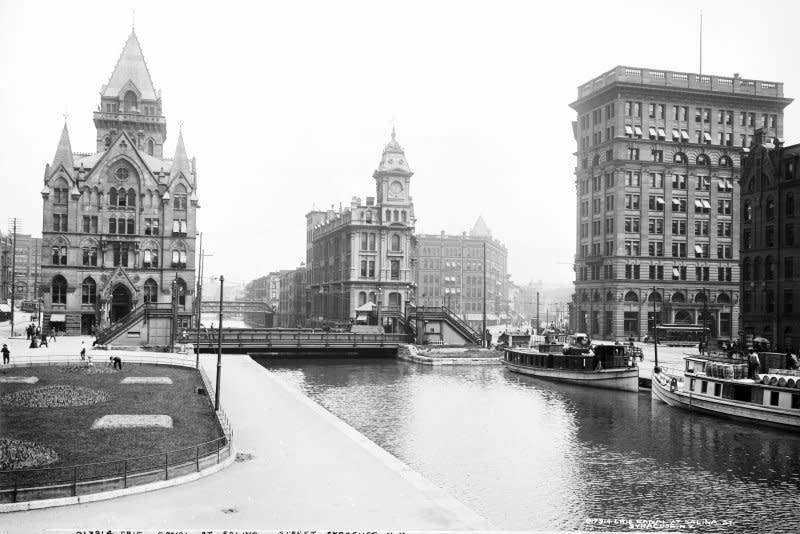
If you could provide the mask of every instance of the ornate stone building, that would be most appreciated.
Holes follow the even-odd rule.
[[[197,196],[197,180],[194,159],[188,158],[180,132],[173,158],[165,158],[163,153],[167,132],[160,93],[155,90],[136,35],[131,32],[108,83],[101,88],[99,108],[93,115],[97,132],[95,153],[73,153],[65,123],[53,162],[45,168],[43,189],[42,264],[42,288],[44,296],[44,326],[64,330],[69,334],[90,333],[95,327],[117,322],[134,309],[147,303],[153,309],[172,305],[173,294],[180,322],[187,324],[191,313],[194,273]]]
[[[376,190],[376,197],[367,197],[364,205],[359,198],[354,197],[349,208],[323,211],[312,211],[307,214],[307,282],[310,295],[312,324],[328,321],[346,323],[355,318],[355,309],[371,302],[375,304],[376,315],[387,328],[394,328],[409,299],[413,281],[411,269],[411,241],[414,230],[414,209],[410,189],[411,170],[393,129],[390,142],[385,146],[378,168],[373,174]]]
[[[578,87],[578,99],[570,105],[578,113],[573,128],[577,143],[575,176],[576,196],[575,291],[571,308],[572,327],[600,339],[642,338],[652,331],[655,323],[707,324],[713,337],[734,338],[739,328],[739,179],[743,147],[748,147],[759,126],[772,137],[782,137],[784,108],[791,100],[783,97],[783,84],[749,79],[619,66]]]

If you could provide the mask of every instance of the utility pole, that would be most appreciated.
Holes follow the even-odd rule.
[[[536,329],[536,335],[539,335],[540,324],[540,308],[539,293],[537,290],[536,297],[536,302],[537,312],[536,316],[537,320]]]
[[[17,234],[17,217],[8,220],[12,226],[13,239],[12,244],[12,269],[11,292],[11,318],[10,327],[11,325],[10,337],[14,337],[15,315],[16,273],[16,256]]]
[[[222,364],[222,354],[221,349],[223,330],[223,292],[224,276],[220,275],[220,288],[219,311],[218,349],[216,385],[215,398],[215,411],[219,411],[220,407],[221,372]]]

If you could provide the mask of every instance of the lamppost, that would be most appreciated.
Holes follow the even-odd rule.
[[[377,319],[378,325],[381,329],[381,333],[383,333],[383,325],[381,308],[382,300],[382,288],[379,286],[377,289]]]

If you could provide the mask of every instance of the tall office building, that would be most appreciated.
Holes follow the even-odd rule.
[[[708,75],[619,66],[578,87],[578,99],[570,106],[578,113],[573,128],[577,142],[575,291],[572,304],[573,327],[598,338],[643,338],[658,323],[706,324],[714,337],[733,337],[739,329],[739,182],[743,148],[750,145],[757,128],[763,128],[767,136],[782,137],[784,108],[792,100],[784,98],[782,83]]]
[[[800,218],[800,154],[800,145],[783,147],[781,142],[758,134],[742,166],[741,242],[742,330],[744,335],[765,337],[779,350],[797,350],[800,337],[800,234],[795,230]]]

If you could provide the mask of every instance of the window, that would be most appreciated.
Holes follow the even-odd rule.
[[[672,257],[687,257],[687,243],[683,242],[672,242]]]
[[[788,289],[784,291],[783,299],[784,307],[784,313],[790,314],[793,313],[793,294],[792,290]]]
[[[717,222],[717,237],[731,237],[732,223],[728,222]]]
[[[625,175],[625,187],[640,187],[641,183],[641,176],[640,172],[634,171],[627,171]]]
[[[158,299],[158,295],[157,286],[156,282],[149,278],[144,285],[144,303],[156,303]]]
[[[113,266],[123,266],[127,267],[129,258],[129,244],[125,243],[114,243],[112,248],[113,250]]]
[[[62,245],[56,245],[52,247],[52,265],[67,265],[67,247]]]
[[[51,300],[52,304],[58,304],[65,305],[66,301],[67,283],[63,276],[57,275],[52,279],[51,286]]]
[[[775,244],[775,227],[771,225],[767,225],[765,229],[765,245],[768,247],[773,247]]]
[[[640,195],[636,194],[626,194],[625,197],[625,208],[628,209],[636,209],[636,210],[640,209]]]
[[[732,259],[732,246],[725,244],[717,244],[717,258],[722,259]]]
[[[625,217],[625,224],[624,228],[626,233],[640,233],[640,218],[636,217]]]
[[[174,210],[181,211],[185,211],[187,208],[187,194],[186,190],[184,186],[179,184],[176,188],[174,193],[173,202],[173,206]]]
[[[663,150],[657,149],[653,149],[651,152],[651,161],[656,162],[663,162]]]
[[[628,148],[628,158],[629,160],[638,161],[639,159],[639,148],[629,147]]]
[[[672,270],[672,280],[687,280],[687,268],[684,266],[674,266]],[[677,302],[673,297],[673,302]]]
[[[84,215],[82,219],[83,219],[83,233],[98,233],[98,216],[88,216]]]
[[[728,193],[732,192],[732,180],[725,178],[721,178],[717,180],[717,188],[718,192]]]
[[[731,207],[732,203],[731,200],[718,200],[718,214],[723,215],[731,215]]]
[[[744,212],[744,218],[745,222],[752,222],[752,206],[748,200],[746,203],[745,201]]]
[[[770,256],[768,256],[765,261],[765,270],[764,272],[765,276],[765,280],[769,281],[775,279],[775,266],[773,258]]]
[[[135,234],[135,222],[133,218],[129,218],[131,219],[127,219],[127,234],[131,235]]]
[[[663,266],[649,265],[649,280],[663,280],[664,270]]]
[[[395,252],[399,252],[401,250],[400,246],[401,242],[400,237],[398,234],[393,234],[391,240],[391,251]]]
[[[730,282],[731,280],[732,269],[728,268],[718,267],[718,281],[723,282],[727,281]]]
[[[172,259],[171,266],[174,268],[186,268],[187,262],[187,254],[184,248],[177,248],[172,250]]]
[[[186,219],[173,219],[173,229],[172,231],[173,235],[186,235],[187,231],[187,223]]]
[[[709,176],[697,176],[697,185],[696,190],[701,191],[710,191],[711,179]]]
[[[142,268],[157,268],[159,265],[159,252],[157,248],[147,248],[143,252]]]
[[[612,218],[606,218],[605,231],[607,233],[613,233],[614,231],[614,219]]]
[[[650,173],[650,179],[651,177],[650,184],[651,188],[664,188],[664,173]]]
[[[90,277],[85,279],[82,284],[82,304],[87,305],[92,305],[96,304],[96,284],[94,280]]]
[[[694,236],[709,236],[709,221],[705,220],[698,220],[694,223],[695,229]]]
[[[607,195],[605,199],[605,205],[606,211],[610,211],[614,209],[614,195]]]
[[[92,245],[87,245],[82,248],[82,264],[85,266],[97,266],[97,248]]]
[[[672,198],[672,212],[678,212],[685,213],[687,210],[687,199],[683,198]]]
[[[652,195],[649,196],[649,200],[648,209],[655,211],[664,211],[664,206],[665,202],[663,196],[658,196]]]
[[[625,240],[625,256],[640,256],[640,242],[637,240]]]
[[[391,280],[400,280],[400,260],[391,260],[390,264]]]
[[[784,234],[785,238],[785,245],[794,245],[794,224],[785,224],[785,230]]]
[[[113,234],[117,233],[116,232],[117,224],[116,218],[110,218],[109,221],[108,228],[109,226],[108,233]]]
[[[687,231],[687,221],[684,219],[672,219],[672,233],[676,235],[686,235]]]
[[[695,270],[696,281],[709,281],[709,267],[696,267]]]
[[[787,192],[785,200],[785,212],[787,217],[794,217],[794,200],[792,192]]]
[[[673,174],[672,181],[672,188],[675,189],[683,189],[683,190],[687,189],[687,175],[683,174]]]
[[[664,243],[661,241],[650,241],[648,244],[648,248],[649,256],[654,257],[663,257],[664,253]]]
[[[767,220],[771,220],[775,218],[775,202],[773,198],[769,197],[766,202],[766,208],[765,213]]]
[[[613,187],[615,184],[614,174],[612,173],[606,173],[605,176],[606,187],[609,188]]]
[[[710,256],[709,250],[711,246],[707,243],[698,243],[700,244],[695,244],[694,249],[694,258],[709,258]]]
[[[640,265],[625,264],[625,275],[626,279],[640,279]]]
[[[787,281],[793,279],[793,257],[784,257],[784,277]]]
[[[54,189],[54,193],[53,200],[54,204],[59,205],[65,205],[68,203],[69,193],[68,188],[64,187],[60,187],[56,186]],[[63,180],[59,180],[62,182],[63,184]]]
[[[696,199],[694,205],[694,212],[697,213],[706,213],[704,214],[710,213],[711,209],[711,205],[707,199]]]
[[[159,220],[156,218],[145,218],[145,235],[150,235],[155,236],[159,235]]]
[[[61,214],[53,213],[53,231],[58,232],[67,232],[67,224],[68,218],[67,214]]]
[[[660,218],[650,218],[648,222],[648,234],[663,234],[664,226],[664,219]]]

